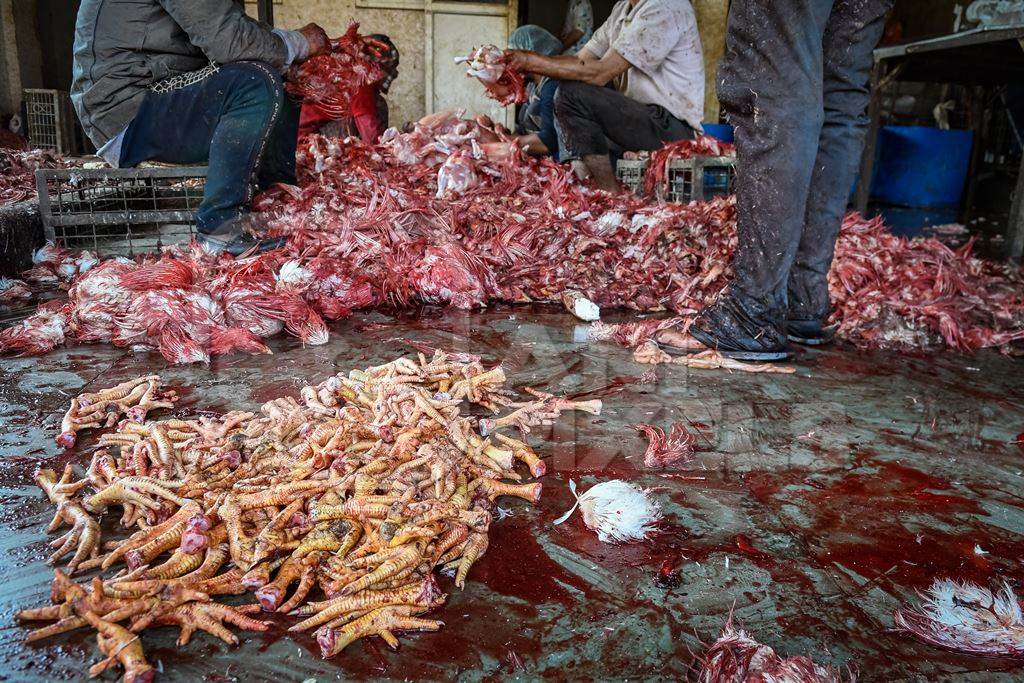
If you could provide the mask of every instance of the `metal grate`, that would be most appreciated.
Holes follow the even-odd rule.
[[[648,160],[631,160],[621,159],[617,161],[616,172],[620,184],[629,189],[635,194],[641,194],[643,187],[643,178],[648,164]]]
[[[68,92],[59,90],[39,89],[24,89],[23,96],[26,112],[27,131],[30,145],[34,148],[52,150],[65,155],[75,154],[79,152],[75,130],[76,120]]]
[[[709,200],[715,197],[730,194],[734,191],[735,177],[735,156],[709,157],[699,156],[688,159],[678,159],[670,162],[667,171],[667,191],[664,199],[674,202],[689,202],[695,200]]]
[[[194,234],[195,212],[202,200],[207,170],[203,167],[162,167],[130,169],[40,169],[35,172],[40,202],[40,211],[47,239],[62,241],[68,248],[89,249],[103,255],[147,253],[190,240]]]

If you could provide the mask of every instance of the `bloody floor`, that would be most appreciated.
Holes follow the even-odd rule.
[[[50,577],[44,531],[52,512],[30,477],[37,465],[64,463],[52,438],[70,398],[88,385],[94,388],[155,371],[180,392],[188,410],[249,408],[345,369],[374,365],[411,350],[409,340],[482,355],[487,363],[502,361],[514,384],[605,399],[604,414],[564,417],[554,429],[535,431],[531,439],[550,464],[541,504],[505,503],[509,515],[492,526],[490,550],[437,616],[447,624],[440,633],[405,637],[398,653],[364,640],[331,661],[320,660],[311,637],[283,636],[286,617],[268,634],[242,634],[243,646],[231,649],[203,634],[179,651],[173,628],[144,634],[147,655],[164,669],[161,681],[323,681],[351,678],[477,680],[488,678],[631,679],[684,678],[704,643],[713,641],[729,613],[757,638],[786,654],[812,654],[820,661],[852,667],[863,681],[1010,681],[1024,676],[1011,662],[965,657],[934,649],[891,631],[893,609],[938,577],[966,578],[996,586],[1002,578],[1019,583],[1024,541],[1024,452],[1014,441],[1024,427],[1024,378],[1019,362],[991,353],[914,358],[844,349],[800,353],[797,375],[754,375],[659,367],[656,385],[631,383],[644,370],[627,351],[609,344],[587,344],[583,328],[559,309],[515,307],[472,313],[429,309],[400,320],[376,312],[335,324],[329,345],[304,349],[292,338],[272,340],[273,356],[230,356],[205,366],[167,368],[158,354],[137,355],[107,347],[73,347],[32,359],[4,359],[0,373],[0,469],[0,678],[7,680],[79,680],[96,657],[94,638],[73,635],[26,647],[11,615],[17,608],[46,602]],[[653,488],[667,515],[663,531],[646,543],[603,546],[576,516],[557,528],[551,523],[571,505],[570,478],[585,488],[607,478],[626,478]],[[625,426],[638,420],[666,427],[680,419],[701,433],[698,466],[666,472],[643,471],[644,440]],[[661,567],[679,569],[679,586],[667,588],[656,581]],[[85,439],[73,456],[82,461],[92,439]]]

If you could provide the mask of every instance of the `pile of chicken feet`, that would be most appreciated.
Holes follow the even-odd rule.
[[[104,659],[92,667],[91,675],[120,664],[126,681],[149,681],[155,676],[137,635],[147,628],[179,626],[181,645],[200,629],[232,644],[239,641],[228,625],[251,631],[266,631],[268,623],[255,618],[260,611],[295,615],[290,631],[314,630],[324,657],[331,657],[356,640],[373,635],[396,647],[396,631],[437,631],[443,622],[421,616],[445,602],[433,572],[454,572],[456,586],[463,588],[470,568],[487,550],[489,529],[497,497],[513,496],[537,503],[543,485],[523,482],[517,462],[534,477],[545,474],[544,463],[525,441],[499,432],[515,427],[521,437],[535,425],[550,424],[566,409],[600,413],[600,401],[574,402],[535,391],[531,401],[517,402],[500,366],[486,371],[476,356],[437,352],[431,357],[403,357],[379,367],[339,374],[294,396],[270,400],[257,412],[231,412],[219,417],[146,421],[145,410],[134,410],[159,394],[159,378],[147,377],[92,396],[111,414],[129,416],[113,431],[102,435],[84,478],[77,478],[72,463],[61,474],[43,468],[35,479],[58,510],[49,531],[68,525],[73,529],[55,542],[54,562],[73,553],[67,573],[56,569],[50,605],[18,612],[20,622],[53,622],[28,633],[28,642],[86,627],[94,629]],[[130,537],[104,542],[101,538],[101,518],[117,509]],[[467,401],[504,416],[481,419],[460,411]],[[220,599],[252,592],[258,603],[231,607]],[[69,575],[99,569],[99,575],[79,585]]]

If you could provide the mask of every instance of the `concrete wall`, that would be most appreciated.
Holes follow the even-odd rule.
[[[42,88],[42,58],[34,0],[0,0],[0,84],[0,118],[20,111],[21,93],[24,88]]]
[[[18,59],[22,88],[40,88],[45,87],[43,81],[43,59],[35,1],[15,0],[14,5],[14,19],[17,33],[18,53]]]
[[[718,64],[724,54],[725,48],[725,38],[729,0],[692,0],[700,31],[705,68],[705,109],[704,122],[718,123],[720,109],[717,96],[716,75]]]
[[[0,0],[0,118],[20,110],[22,90],[26,88],[48,88],[66,90],[70,87],[74,23],[78,5],[78,0]]]

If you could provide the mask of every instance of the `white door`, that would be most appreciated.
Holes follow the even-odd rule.
[[[464,65],[455,64],[455,59],[466,54],[470,48],[485,44],[493,44],[503,48],[507,46],[509,35],[517,23],[518,0],[500,0],[492,2],[425,1],[426,62],[425,67],[427,111],[432,112],[462,108],[466,109],[468,115],[486,114],[496,121],[501,121],[511,127],[514,120],[514,108],[505,108],[486,96],[484,88],[479,82],[466,76]]]

